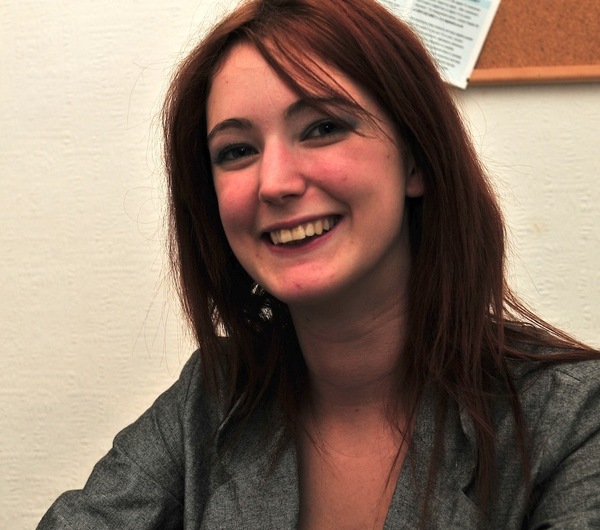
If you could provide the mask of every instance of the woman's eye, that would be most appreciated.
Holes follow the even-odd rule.
[[[220,164],[236,161],[243,158],[253,155],[257,153],[256,149],[248,145],[244,144],[236,145],[229,146],[219,151],[213,163]]]
[[[325,138],[346,132],[350,128],[342,123],[330,119],[326,119],[318,122],[310,126],[303,136],[302,140],[311,139]]]

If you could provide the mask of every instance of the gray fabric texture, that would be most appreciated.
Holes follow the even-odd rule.
[[[84,489],[62,494],[39,523],[38,530],[65,529],[242,529],[255,530],[296,528],[299,507],[296,453],[291,445],[271,470],[275,441],[265,439],[266,426],[277,420],[272,410],[260,410],[245,427],[243,436],[233,446],[224,444],[233,427],[203,388],[199,354],[194,354],[185,366],[178,381],[160,397],[141,418],[118,434],[110,452],[96,465]],[[498,429],[499,476],[496,507],[487,528],[508,529],[600,529],[600,361],[588,361],[544,368],[526,363],[515,369],[515,377],[531,436],[534,495],[528,500],[524,498],[524,482],[509,406],[500,398],[494,411]],[[473,487],[476,454],[473,425],[467,415],[449,406],[445,434],[445,461],[436,463],[439,472],[427,527],[433,529],[466,529],[478,527],[478,515]],[[385,523],[385,529],[417,528],[420,514],[418,495],[425,486],[434,431],[433,398],[427,395],[421,406],[409,455],[402,468]]]

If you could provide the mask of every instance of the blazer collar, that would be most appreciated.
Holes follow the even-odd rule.
[[[224,527],[255,529],[275,528],[279,529],[296,528],[299,514],[299,499],[297,457],[293,443],[287,447],[273,467],[273,456],[276,451],[281,429],[276,437],[266,438],[265,433],[270,431],[269,427],[281,419],[272,407],[257,412],[243,430],[244,436],[231,448],[220,452],[220,466],[223,471],[221,484],[212,494],[203,524],[205,528]],[[476,446],[473,425],[467,414],[453,406],[448,406],[444,438],[444,457],[437,463],[437,479],[429,509],[431,519],[426,528],[458,528],[475,527],[478,521],[478,509],[467,493],[473,484],[476,458]],[[387,515],[384,529],[418,528],[421,512],[421,499],[426,490],[435,430],[436,401],[432,392],[427,392],[423,397],[410,450],[403,465]],[[233,427],[227,418],[218,431],[218,446],[222,449],[224,440]],[[217,517],[210,526],[211,513]]]
[[[476,505],[466,494],[473,483],[476,458],[476,447],[472,422],[464,411],[458,411],[453,405],[448,405],[444,437],[444,457],[434,463],[437,472],[435,485],[429,506],[430,519],[426,523],[426,528],[463,529],[477,526],[479,512]],[[391,503],[384,529],[409,528],[418,528],[421,515],[421,500],[426,492],[430,461],[435,433],[435,417],[437,402],[434,392],[427,392],[423,397],[411,446],[402,468]]]
[[[296,528],[299,514],[299,495],[296,451],[292,443],[286,447],[274,464],[274,456],[277,451],[278,442],[283,434],[280,415],[274,406],[265,406],[255,412],[239,432],[243,433],[236,439],[239,423],[231,418],[235,411],[221,423],[217,434],[218,476],[214,478],[218,485],[209,499],[203,520],[203,528],[242,528],[250,530],[281,529]],[[266,436],[272,431],[273,425],[280,425],[275,436]],[[232,438],[236,442],[228,444]]]

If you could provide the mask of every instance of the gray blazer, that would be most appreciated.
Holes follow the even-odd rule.
[[[63,529],[283,529],[296,528],[299,508],[296,455],[293,445],[284,452],[274,469],[269,469],[276,442],[265,439],[266,426],[277,420],[274,411],[260,410],[244,430],[244,437],[232,447],[223,445],[232,426],[203,388],[198,354],[194,354],[185,366],[179,380],[159,398],[141,418],[116,436],[112,450],[97,464],[83,490],[66,492],[55,502],[39,524],[38,530]],[[533,497],[525,500],[521,466],[508,405],[499,401],[494,414],[499,428],[498,453],[501,464],[497,504],[490,529],[583,529],[600,528],[600,361],[591,361],[544,368],[529,364],[516,368],[516,379],[533,442]],[[445,436],[445,460],[435,464],[441,466],[427,529],[467,529],[477,527],[476,499],[473,490],[475,443],[473,427],[466,414],[450,408]],[[417,528],[419,517],[419,492],[424,486],[434,429],[431,399],[425,398],[420,410],[413,442],[397,483],[384,528]]]

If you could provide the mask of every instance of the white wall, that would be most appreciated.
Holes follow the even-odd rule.
[[[542,316],[576,336],[595,345],[600,344],[598,325],[600,316],[600,205],[600,83],[564,85],[482,88],[470,88],[459,97],[483,159],[494,177],[501,196],[509,230],[512,254],[510,279],[520,295]]]
[[[164,282],[163,244],[164,188],[161,174],[157,114],[170,71],[208,16],[215,17],[215,2],[183,1],[26,2],[10,1],[0,4],[0,251],[0,359],[0,528],[32,528],[59,492],[82,485],[94,462],[108,450],[115,432],[137,417],[176,376],[191,348],[181,330],[176,304]],[[457,93],[481,152],[499,185],[518,257],[513,260],[512,275],[521,293],[541,314],[584,339],[598,344],[600,277],[599,210],[600,86],[580,85],[479,88]]]

